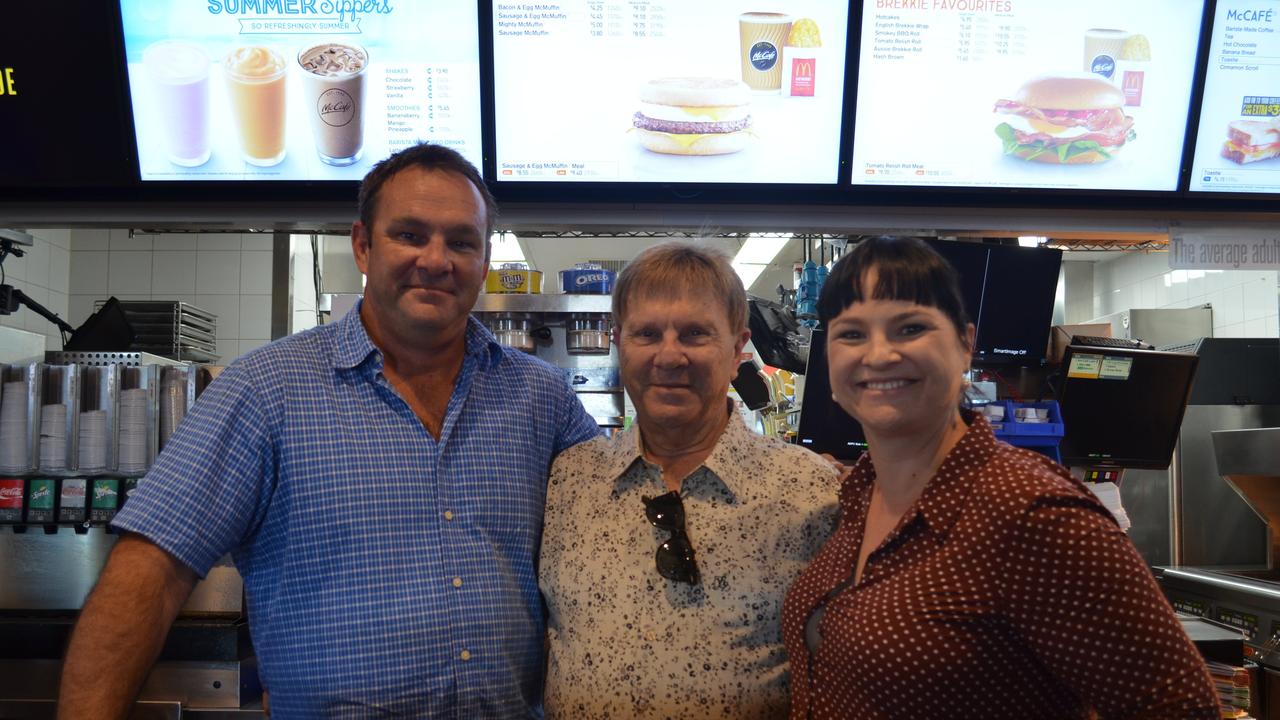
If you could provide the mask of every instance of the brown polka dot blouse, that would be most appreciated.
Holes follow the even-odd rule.
[[[979,415],[893,531],[869,557],[859,583],[851,585],[876,471],[865,453],[841,488],[841,526],[788,592],[783,613],[783,636],[792,667],[792,718],[1064,718],[1117,718],[1206,719],[1220,717],[1215,692],[1202,659],[1183,631],[1150,572],[1109,512],[1066,470],[1039,455],[996,441],[988,423]],[[819,607],[821,611],[806,640],[806,625]]]

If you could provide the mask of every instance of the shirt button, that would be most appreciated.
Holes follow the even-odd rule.
[[[444,517],[446,521],[452,521],[454,518],[452,511],[446,510],[444,513]]]
[[[471,660],[471,653],[467,650],[463,649],[460,654],[460,659],[465,662]]]
[[[455,577],[452,581],[453,586],[456,588],[462,587],[463,582],[460,577]]]

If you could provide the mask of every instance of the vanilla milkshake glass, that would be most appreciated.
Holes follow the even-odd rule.
[[[210,58],[198,45],[175,40],[163,40],[148,46],[143,53],[143,65],[151,83],[153,103],[169,161],[176,165],[192,168],[203,164],[210,159],[209,125],[209,88]]]
[[[245,161],[255,166],[272,166],[281,162],[285,155],[285,108],[286,62],[280,54],[264,46],[239,46],[231,50],[224,59],[223,65],[231,108]]]
[[[306,99],[310,123],[320,159],[329,165],[344,166],[357,162],[362,151],[366,67],[368,63],[368,52],[362,47],[345,43],[329,42],[309,47],[299,52],[297,60],[303,72],[303,94]]]

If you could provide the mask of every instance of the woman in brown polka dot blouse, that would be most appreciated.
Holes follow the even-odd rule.
[[[788,593],[783,612],[783,636],[792,666],[792,718],[1169,718],[1218,718],[1217,698],[1203,662],[1183,631],[1149,571],[1110,513],[1065,469],[1039,455],[997,441],[983,416],[959,410],[975,332],[965,315],[954,269],[923,242],[913,239],[878,238],[863,242],[837,263],[823,289],[818,312],[827,332],[832,398],[862,424],[870,447],[843,479],[840,527]]]

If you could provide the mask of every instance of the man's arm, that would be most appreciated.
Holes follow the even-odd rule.
[[[97,585],[87,600],[72,635],[62,673],[57,718],[125,718],[156,658],[173,621],[190,594],[197,580],[194,572],[167,552],[141,536],[130,534],[121,538],[112,552]]]

